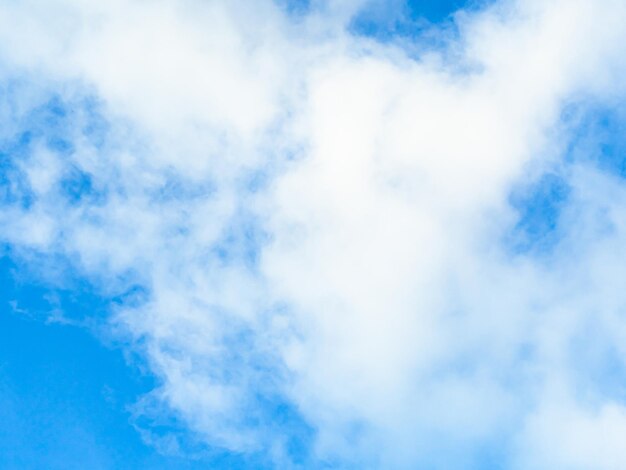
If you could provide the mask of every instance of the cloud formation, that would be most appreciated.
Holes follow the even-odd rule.
[[[384,41],[354,33],[350,22],[368,2],[314,2],[302,12],[266,1],[58,1],[6,2],[0,8],[0,66],[2,70],[2,179],[0,237],[53,283],[55,260],[62,258],[105,295],[122,295],[123,301],[112,308],[109,326],[143,356],[162,384],[136,406],[138,413],[173,414],[208,446],[265,456],[268,466],[363,468],[624,468],[624,447],[618,437],[626,432],[624,291],[626,195],[621,164],[626,62],[626,4],[620,0],[508,0],[454,14],[453,22]],[[145,438],[169,453],[181,451],[179,440],[144,429]]]

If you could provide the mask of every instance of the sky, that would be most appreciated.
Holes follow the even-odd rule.
[[[104,3],[84,0],[10,0],[0,3],[0,469],[319,469],[622,470],[626,468],[626,141],[626,2],[619,0],[113,0]]]

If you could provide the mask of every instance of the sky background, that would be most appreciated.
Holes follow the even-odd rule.
[[[395,469],[624,469],[626,460],[626,203],[626,4],[621,0],[404,1],[400,0],[113,1],[8,1],[0,6],[0,469],[390,468]]]

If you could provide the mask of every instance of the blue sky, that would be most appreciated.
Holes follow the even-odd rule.
[[[440,24],[452,23],[452,15],[461,9],[466,10],[471,10],[483,7],[489,3],[483,2],[460,0],[443,0],[438,2],[430,1],[409,1],[405,3],[399,2],[373,2],[367,6],[352,20],[351,29],[357,34],[369,36],[382,40],[391,40],[395,38],[410,37],[416,37],[430,24]]]
[[[626,90],[623,85],[626,9],[609,0],[583,1],[573,7],[562,0],[426,1],[381,0],[241,2],[164,2],[147,5],[121,0],[98,6],[72,0],[55,0],[48,5],[0,5],[0,211],[0,469],[413,468],[523,469],[619,469],[626,456],[619,437],[626,433],[626,366],[623,279],[626,262]]]

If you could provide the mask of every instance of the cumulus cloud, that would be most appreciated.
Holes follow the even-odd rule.
[[[109,326],[143,356],[162,384],[136,406],[137,413],[173,414],[207,446],[267,456],[270,467],[329,466],[368,468],[484,468],[491,461],[503,468],[623,468],[623,446],[617,437],[626,431],[623,393],[626,296],[623,292],[626,193],[621,172],[605,165],[607,149],[620,154],[618,131],[600,132],[607,114],[620,124],[625,95],[626,4],[620,0],[507,0],[455,14],[452,25],[384,41],[354,33],[350,24],[368,2],[314,2],[298,13],[268,1],[110,1],[55,0],[48,2],[5,2],[0,8],[0,66],[3,70],[1,115],[3,151],[0,235],[26,262],[60,256],[104,294],[124,294],[124,301],[113,306]],[[176,452],[180,445],[168,435],[158,444]],[[40,274],[55,282],[47,263]],[[127,294],[141,285],[144,296]]]

